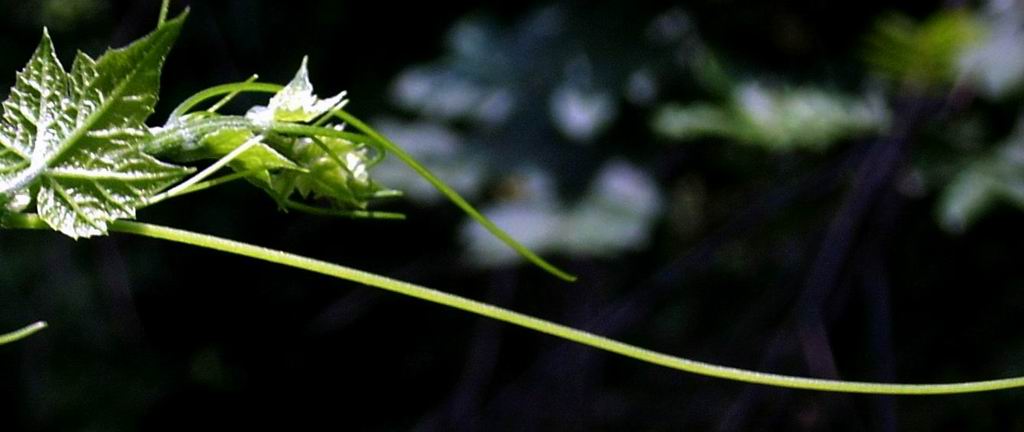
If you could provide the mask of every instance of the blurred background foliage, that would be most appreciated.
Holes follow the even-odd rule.
[[[286,82],[307,53],[313,80],[325,95],[348,89],[352,111],[376,124],[523,242],[580,275],[580,283],[566,285],[524,264],[396,161],[381,163],[373,173],[381,183],[407,194],[379,208],[409,213],[406,222],[352,221],[281,212],[255,189],[239,183],[145,210],[139,218],[263,244],[433,286],[684,356],[764,371],[858,380],[940,382],[1024,375],[1024,331],[1015,319],[1024,303],[1018,250],[1024,206],[1024,125],[1020,124],[1024,70],[1024,5],[1014,0],[923,2],[849,2],[701,0],[690,2],[517,2],[501,5],[319,1],[194,0],[172,2],[194,12],[167,66],[159,121],[173,105],[199,89],[259,73],[264,80]],[[174,430],[216,427],[369,430],[1024,430],[1021,391],[952,397],[898,398],[822,394],[758,387],[677,374],[374,290],[208,252],[119,236],[77,243],[54,234],[0,232],[0,329],[47,318],[53,327],[26,341],[0,349],[0,413],[4,430]],[[159,2],[116,0],[0,0],[0,66],[7,89],[47,25],[63,57],[124,44],[153,27]]]

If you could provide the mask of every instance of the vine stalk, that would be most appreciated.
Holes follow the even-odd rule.
[[[695,374],[749,383],[800,389],[835,392],[898,395],[914,395],[972,393],[1024,387],[1024,377],[945,384],[900,384],[820,379],[773,374],[717,365],[670,355],[639,347],[500,307],[414,284],[359,270],[286,252],[253,245],[205,234],[151,224],[119,220],[110,224],[110,231],[169,241],[256,259],[359,283],[489,318],[644,362]],[[3,219],[2,225],[7,228],[42,230],[52,229],[41,219],[33,214],[12,214]]]
[[[34,334],[46,328],[49,325],[43,321],[39,321],[18,330],[8,333],[0,335],[0,345],[2,345],[18,341]]]

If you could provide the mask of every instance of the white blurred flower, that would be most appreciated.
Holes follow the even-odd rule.
[[[541,254],[560,253],[597,257],[608,257],[645,246],[649,240],[652,227],[664,205],[656,184],[648,175],[625,161],[613,159],[603,167],[582,199],[570,206],[561,205],[556,199],[553,186],[546,174],[535,172],[522,175],[524,191],[515,199],[484,209],[483,213],[529,248]],[[518,255],[477,224],[467,220],[462,231],[462,238],[467,244],[469,257],[475,264],[485,267],[508,265],[518,261]]]

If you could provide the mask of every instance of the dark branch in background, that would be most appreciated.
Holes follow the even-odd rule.
[[[860,163],[864,153],[856,148],[845,152],[835,161],[795,180],[766,192],[754,194],[753,204],[741,211],[714,233],[708,236],[684,254],[664,265],[643,283],[628,292],[621,298],[601,308],[579,324],[584,328],[605,334],[619,336],[643,322],[684,284],[706,270],[722,247],[734,240],[760,230],[799,200],[812,200],[831,193],[842,180],[846,172]],[[522,412],[515,406],[516,401],[526,400],[533,396],[543,398],[537,404],[553,404],[557,390],[566,383],[553,381],[568,359],[573,359],[573,368],[567,372],[573,374],[592,367],[589,363],[596,359],[574,345],[560,343],[540,356],[520,379],[498,391],[496,399],[487,405],[485,418],[495,418],[495,412],[510,413],[518,419],[522,416],[542,413]],[[684,378],[667,376],[668,381],[679,382]],[[586,280],[594,280],[593,275],[587,275]],[[527,388],[523,383],[534,383]],[[554,409],[546,412],[554,414]]]
[[[785,352],[779,340],[796,336],[812,376],[839,377],[828,336],[828,323],[836,318],[824,315],[825,304],[840,282],[844,268],[849,262],[849,254],[856,243],[860,232],[881,197],[895,186],[894,182],[909,157],[913,134],[924,121],[929,111],[934,111],[935,102],[923,96],[913,96],[899,101],[892,132],[887,136],[872,143],[867,156],[861,163],[853,183],[836,215],[832,220],[823,239],[821,249],[811,268],[800,296],[793,308],[788,322],[780,326],[775,340],[765,353],[760,366],[767,371],[777,367]],[[739,396],[720,426],[720,430],[742,430],[754,402],[768,394],[776,398],[783,397],[788,391],[747,387]],[[843,405],[849,408],[849,399],[841,397]]]
[[[415,430],[424,432],[431,431],[457,430],[461,431],[480,430],[482,419],[480,415],[485,390],[494,379],[494,374],[499,361],[503,338],[500,324],[490,320],[477,320],[465,362],[465,367],[449,398],[441,403],[428,417],[421,419]],[[514,270],[495,272],[486,300],[494,304],[507,304],[513,300],[518,280]]]
[[[892,295],[887,261],[889,257],[888,250],[905,200],[904,196],[893,188],[889,188],[879,205],[879,216],[871,226],[864,245],[858,252],[859,257],[857,261],[862,267],[860,292],[865,306],[864,320],[867,327],[865,335],[868,348],[874,361],[872,378],[882,381],[891,382],[896,380],[896,362],[892,332],[893,322],[891,299]],[[873,421],[869,423],[870,429],[883,432],[893,432],[897,431],[896,399],[891,397],[875,396],[869,398],[869,404],[874,414]]]

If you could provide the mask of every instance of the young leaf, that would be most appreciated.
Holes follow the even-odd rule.
[[[267,106],[256,106],[248,110],[244,118],[219,114],[213,111],[187,113],[187,109],[175,111],[165,128],[154,128],[157,144],[150,144],[150,151],[175,161],[193,161],[199,159],[220,159],[260,131],[273,130],[265,140],[232,160],[228,165],[236,171],[250,173],[246,179],[265,190],[285,208],[297,208],[293,196],[321,199],[337,210],[366,209],[371,199],[386,191],[370,179],[369,166],[373,164],[366,147],[331,134],[321,135],[317,133],[342,126],[321,126],[328,118],[324,116],[345,104],[344,92],[327,99],[317,97],[308,76],[308,58],[303,58],[299,70],[287,86],[269,89],[274,93]],[[239,92],[246,88],[268,90],[259,83],[246,83],[216,88]],[[282,126],[306,127],[298,137],[277,133]],[[202,92],[204,97],[217,95],[216,90],[209,94]],[[304,124],[320,118],[315,125]],[[185,107],[195,105],[186,100]],[[220,128],[207,127],[216,123]]]
[[[304,198],[311,196],[326,199],[343,208],[366,208],[372,195],[382,188],[370,179],[368,168],[368,157],[366,149],[357,147],[354,143],[341,139],[328,137],[292,139],[288,146],[282,149],[286,155],[307,171],[283,171],[272,177],[272,189],[280,198],[288,198],[297,191]]]
[[[259,106],[255,107],[246,115],[252,120],[265,123],[273,121],[306,123],[313,120],[342,103],[346,92],[342,92],[337,95],[328,99],[320,99],[313,94],[313,87],[308,76],[308,57],[304,57],[299,70],[291,82],[271,98],[267,107]]]
[[[8,100],[3,103],[4,112],[0,128],[0,193],[9,210],[18,210],[28,193],[36,195],[36,210],[51,227],[75,238],[105,234],[109,221],[134,217],[135,207],[142,199],[164,188],[187,173],[187,169],[163,163],[142,152],[140,146],[151,135],[144,122],[155,106],[163,61],[179,33],[185,18],[183,14],[142,39],[122,49],[110,50],[96,61],[81,52],[77,55],[70,74],[65,71],[55,55],[51,39],[45,31],[39,47],[17,80]]]
[[[238,156],[227,165],[238,172],[253,172],[248,178],[260,186],[269,187],[271,179],[271,170],[301,170],[303,169],[265,143],[258,143]],[[169,154],[170,160],[179,161],[192,161],[206,159],[218,159],[228,154],[254,137],[254,133],[250,129],[242,128],[224,128],[202,137],[198,146],[193,150]]]

